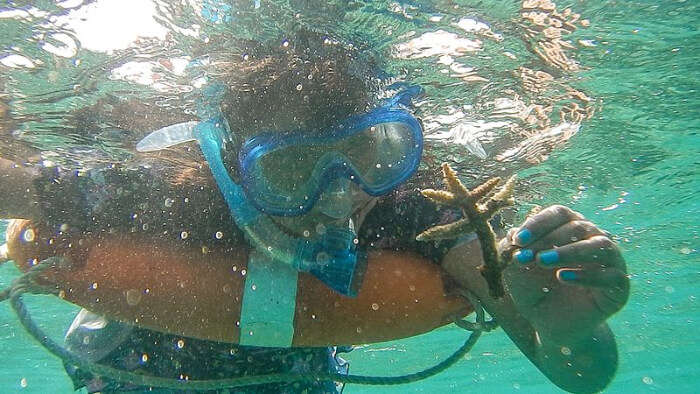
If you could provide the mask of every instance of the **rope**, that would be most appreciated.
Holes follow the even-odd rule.
[[[0,302],[9,300],[20,322],[28,333],[51,353],[59,358],[66,364],[73,365],[90,373],[120,382],[125,382],[137,385],[172,389],[213,390],[263,384],[320,381],[332,381],[343,383],[369,385],[394,385],[410,383],[425,379],[440,373],[456,363],[471,350],[482,333],[496,327],[493,320],[485,321],[485,312],[479,301],[468,292],[461,294],[473,304],[476,315],[476,322],[461,320],[454,322],[460,327],[470,331],[470,335],[461,347],[447,358],[434,366],[415,373],[398,376],[385,377],[379,376],[346,375],[335,373],[280,373],[211,380],[184,380],[139,374],[88,361],[74,354],[53,340],[41,330],[33,320],[21,297],[25,293],[56,294],[58,289],[36,285],[35,277],[49,267],[55,267],[60,258],[55,258],[52,262],[48,259],[39,264],[14,281],[10,287],[0,291]]]

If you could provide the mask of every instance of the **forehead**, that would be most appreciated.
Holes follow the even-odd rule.
[[[309,52],[299,47],[289,51],[248,58],[236,65],[230,64],[227,72],[232,75],[226,77],[228,89],[222,108],[232,129],[237,130],[246,138],[262,131],[313,129],[323,129],[352,115],[366,111],[377,89],[371,86],[378,83],[376,78],[366,72],[357,72],[369,68],[356,66],[358,58],[340,48],[324,52]]]

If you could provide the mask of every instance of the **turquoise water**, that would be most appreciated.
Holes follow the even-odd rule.
[[[439,145],[448,159],[486,174],[505,169],[518,172],[526,186],[519,201],[521,216],[534,204],[566,203],[614,234],[625,254],[631,276],[632,294],[627,307],[609,320],[620,349],[620,369],[606,392],[700,392],[700,347],[696,327],[700,319],[697,285],[700,275],[698,210],[700,102],[698,88],[700,37],[697,30],[700,10],[694,1],[573,1],[556,3],[560,11],[569,6],[591,22],[589,28],[580,28],[569,37],[578,46],[574,56],[581,66],[579,71],[563,73],[532,54],[518,27],[520,3],[451,1],[421,2],[353,2],[346,10],[340,2],[329,2],[324,10],[307,1],[280,2],[273,8],[262,1],[259,27],[236,33],[277,37],[297,21],[328,30],[349,41],[363,44],[374,53],[394,53],[381,64],[391,73],[426,86],[429,99],[421,109],[424,120],[455,113],[447,108],[464,110],[469,116],[488,119],[486,100],[503,96],[507,88],[526,96],[513,72],[521,64],[548,71],[562,84],[572,86],[594,99],[595,114],[581,123],[580,131],[554,149],[546,160],[494,160],[513,146],[473,130],[477,143]],[[122,66],[132,53],[119,60],[86,44],[74,56],[62,57],[43,50],[36,32],[49,34],[54,31],[42,25],[49,17],[37,13],[0,18],[0,60],[19,53],[36,65],[30,69],[17,58],[0,63],[0,98],[8,97],[17,121],[12,127],[13,137],[55,155],[47,155],[47,160],[75,160],[77,147],[90,147],[94,159],[121,158],[129,144],[119,145],[119,135],[103,132],[88,136],[75,134],[65,113],[89,104],[109,91],[148,98],[155,94],[145,86],[107,77],[106,71]],[[423,382],[388,388],[348,386],[345,393],[386,392],[560,392],[525,359],[500,330],[484,335],[470,355],[446,372]],[[59,363],[29,339],[13,317],[7,304],[0,305],[0,354],[4,361],[0,376],[0,392],[69,392],[71,386]],[[462,330],[446,327],[420,337],[363,347],[348,355],[352,373],[399,374],[426,367],[447,356],[464,339]],[[452,53],[452,58],[476,70],[477,74],[490,80],[488,84],[469,82],[445,57],[447,49],[429,56],[399,57],[400,45],[424,34],[442,29],[457,34],[451,38],[481,39],[481,51]],[[42,327],[57,338],[61,336],[77,308],[46,297],[33,297],[29,302]],[[458,29],[453,24],[466,17],[485,23],[504,39],[494,40]],[[0,287],[18,274],[8,263],[0,267]],[[69,12],[48,2],[37,2],[36,8],[57,14]],[[443,121],[433,132],[453,131],[457,121]],[[74,88],[91,80],[98,80],[98,89]],[[30,7],[15,1],[8,8],[25,11]],[[175,47],[187,47],[184,37]],[[479,157],[479,144],[488,157]],[[501,54],[510,51],[517,60]],[[228,28],[218,23],[213,30]],[[78,58],[83,67],[74,67]]]

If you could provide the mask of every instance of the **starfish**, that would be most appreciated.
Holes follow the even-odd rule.
[[[495,235],[489,221],[495,214],[503,208],[514,204],[513,193],[515,182],[515,176],[511,177],[497,190],[491,194],[501,181],[500,177],[491,178],[471,191],[465,187],[458,178],[456,172],[446,163],[442,163],[444,182],[447,186],[447,190],[441,190],[427,189],[421,190],[421,194],[437,204],[461,209],[463,217],[456,221],[448,224],[431,227],[416,237],[417,241],[432,241],[456,238],[467,233],[475,232],[480,241],[484,264],[478,268],[486,280],[492,297],[499,298],[505,294],[502,279],[502,273],[510,259],[509,252],[499,256]]]

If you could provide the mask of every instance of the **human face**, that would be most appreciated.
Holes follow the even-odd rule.
[[[322,193],[314,206],[304,215],[290,217],[278,216],[271,216],[273,220],[286,230],[298,236],[308,237],[317,234],[321,234],[327,226],[349,227],[358,230],[365,216],[376,202],[377,198],[369,195],[363,191],[355,184],[345,179],[335,181]],[[303,160],[298,160],[296,164],[290,166],[284,171],[278,171],[267,174],[273,182],[288,183],[300,169],[299,166],[311,165]]]

